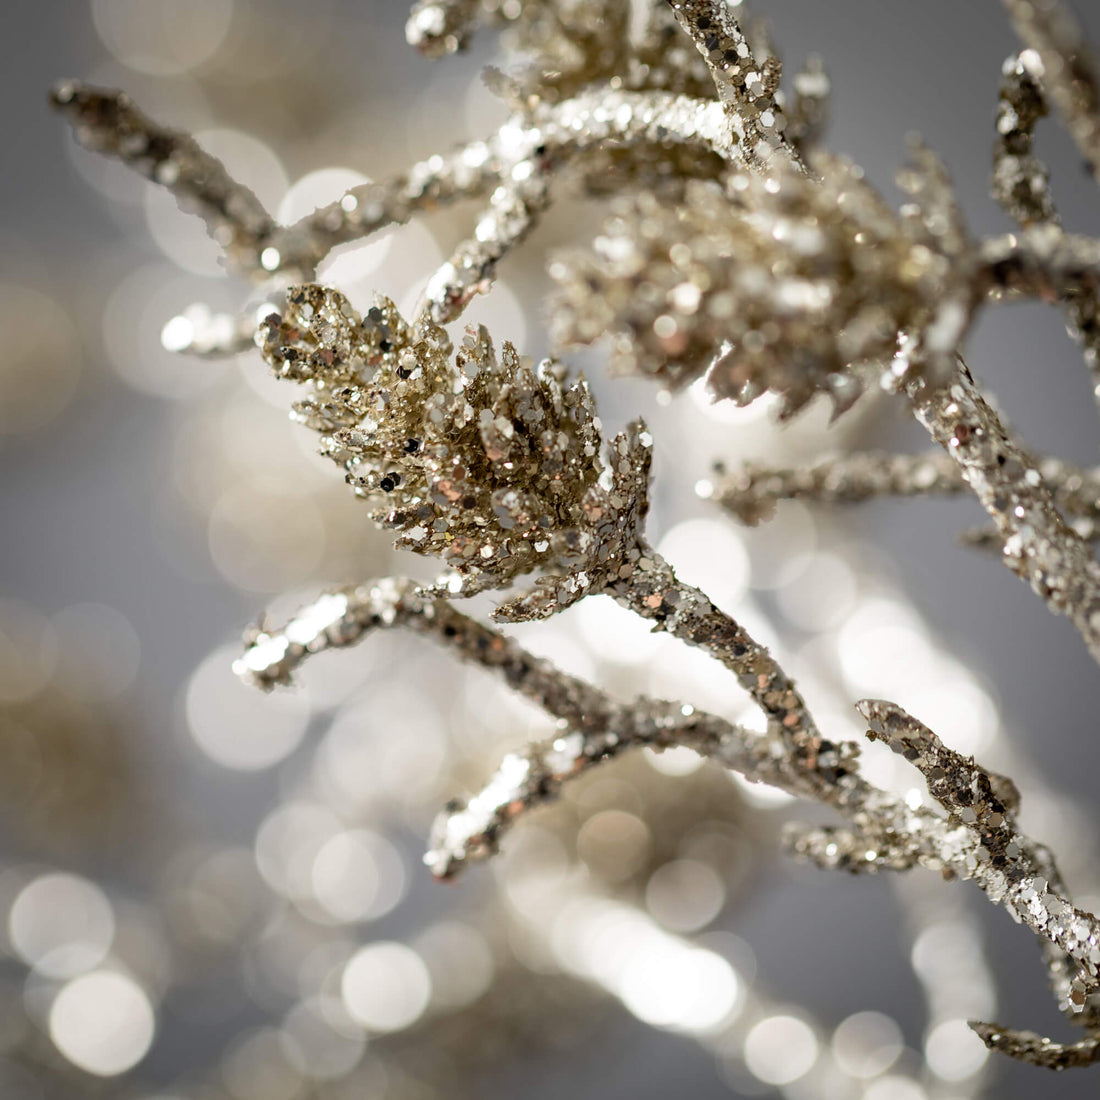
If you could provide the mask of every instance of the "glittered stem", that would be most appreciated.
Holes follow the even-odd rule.
[[[53,99],[73,123],[80,141],[133,167],[172,190],[184,207],[202,215],[212,237],[225,249],[229,265],[259,282],[277,273],[299,280],[309,278],[332,248],[368,236],[444,204],[494,193],[503,183],[503,189],[479,227],[479,235],[458,258],[461,288],[488,278],[496,261],[530,230],[535,215],[545,203],[545,177],[577,156],[608,148],[623,149],[673,145],[742,163],[744,154],[729,143],[721,105],[665,92],[633,92],[597,87],[559,103],[544,103],[511,118],[490,139],[471,143],[447,154],[432,156],[387,183],[365,183],[287,227],[277,225],[250,191],[233,181],[219,161],[204,152],[190,136],[163,127],[140,113],[123,93],[99,91],[70,82],[57,89]],[[456,316],[463,295],[453,293],[448,317]],[[446,277],[435,301],[447,302]],[[465,275],[480,270],[480,278]]]
[[[477,293],[488,288],[493,279],[497,262],[532,232],[540,213],[549,205],[548,180],[535,157],[516,166],[512,177],[493,192],[490,209],[480,219],[473,237],[460,245],[452,256],[429,281],[419,312],[437,324],[446,324],[456,319]]]
[[[1050,231],[1058,228],[1060,223],[1050,191],[1048,170],[1033,151],[1034,130],[1038,121],[1048,113],[1042,87],[1042,63],[1033,50],[1005,62],[998,110],[994,154],[993,196],[1022,227],[1043,226]],[[1069,285],[1063,288],[1060,298],[1070,324],[1070,330],[1081,348],[1090,376],[1095,399],[1100,403],[1100,300],[1095,287]]]
[[[1011,817],[1019,807],[1019,794],[1011,780],[986,772],[969,759],[944,745],[935,734],[894,704],[879,700],[862,700],[856,707],[869,725],[868,740],[884,742],[891,750],[903,756],[924,775],[930,793],[952,817],[981,832],[991,845],[992,859],[996,865],[1005,865],[1004,848],[1012,839]]]
[[[742,772],[781,781],[780,772],[769,763],[760,736],[686,705],[642,698],[623,705],[600,690],[528,653],[514,640],[460,612],[447,600],[424,598],[410,580],[386,580],[324,594],[277,630],[262,625],[248,632],[245,652],[234,666],[239,676],[264,689],[289,683],[295,670],[311,655],[356,644],[373,631],[405,627],[455,651],[462,659],[498,673],[513,690],[539,705],[563,725],[553,740],[507,756],[485,788],[472,798],[451,803],[437,821],[426,862],[438,877],[450,877],[466,863],[494,852],[503,831],[526,810],[554,798],[561,782],[632,747],[686,745]]]
[[[1019,1061],[1047,1069],[1060,1070],[1090,1066],[1100,1060],[1100,1035],[1094,1034],[1073,1044],[1063,1044],[1041,1036],[1032,1031],[1012,1029],[998,1024],[970,1021],[970,1027],[990,1049],[1007,1055]]]
[[[1100,569],[1087,542],[1065,523],[1040,471],[1040,464],[1019,444],[981,392],[966,367],[961,365],[952,384],[934,388],[918,381],[907,388],[917,419],[953,459],[984,508],[989,513],[1004,543],[1003,560],[1010,569],[1030,584],[1054,612],[1067,615],[1081,634],[1094,658],[1100,662]]]
[[[1028,58],[1012,57],[1005,62],[997,111],[993,155],[992,195],[1019,225],[1024,226],[1058,221],[1049,186],[1049,173],[1045,165],[1034,153],[1034,132],[1038,121],[1047,115],[1047,105],[1040,86],[1026,61],[1035,59],[1031,54]]]
[[[275,229],[266,243],[269,252],[261,257],[264,270],[296,272],[300,278],[310,278],[328,253],[340,245],[366,238],[391,226],[403,224],[416,215],[469,198],[479,198],[491,192],[499,179],[500,167],[496,149],[486,142],[478,141],[414,164],[408,171],[383,182],[367,182],[352,188],[337,200],[320,207],[291,225]]]
[[[505,183],[505,197],[517,174],[533,179],[560,168],[576,157],[605,148],[634,148],[672,144],[740,162],[741,154],[727,143],[720,105],[662,92],[637,93],[598,87],[556,104],[537,104],[531,111],[513,116],[487,140],[474,142],[445,155],[435,155],[391,182],[362,184],[291,226],[276,229],[266,246],[272,250],[265,259],[275,271],[287,268],[310,272],[335,246],[360,239],[391,225],[403,223],[415,214],[466,198],[483,197]],[[509,240],[505,230],[496,259],[508,248]]]
[[[669,562],[645,545],[628,576],[610,585],[607,590],[619,603],[655,624],[656,628],[704,651],[731,671],[768,718],[769,734],[819,795],[825,794],[835,779],[835,746],[822,738],[801,694],[768,650],[753,639],[734,619],[716,607],[703,592],[678,580]]]
[[[984,240],[978,248],[979,265],[975,273],[974,284],[976,292],[998,298],[1032,297],[1047,301],[1057,301],[1072,293],[1086,292],[1095,293],[1100,283],[1100,241],[1090,237],[1065,233],[1053,225],[1032,226],[1017,234],[1009,234]]]
[[[943,848],[968,869],[965,877],[974,879],[994,902],[1002,904],[1016,920],[1026,924],[1048,942],[1054,950],[1045,952],[1051,983],[1063,1011],[1084,1011],[1088,997],[1100,987],[1100,921],[1091,914],[1072,906],[1049,851],[1018,832],[1015,819],[1020,797],[1011,781],[983,770],[972,760],[946,747],[933,732],[894,704],[876,700],[864,700],[856,706],[869,724],[868,738],[881,741],[923,773],[930,793],[949,814],[949,824],[959,823],[965,832],[947,837]]]
[[[937,451],[922,455],[899,455],[882,452],[856,452],[824,459],[811,467],[775,468],[746,463],[729,474],[720,468],[719,475],[706,495],[742,521],[754,525],[769,517],[780,500],[803,500],[829,504],[848,504],[883,496],[903,497],[962,493],[968,488],[960,470],[950,457]]]
[[[779,58],[769,57],[758,63],[731,7],[722,0],[667,0],[677,19],[706,63],[725,110],[732,141],[742,148],[751,164],[765,165],[777,152],[801,167],[797,152],[783,136],[784,118],[774,96],[780,80]]]
[[[247,649],[234,667],[239,676],[265,690],[290,683],[294,672],[306,658],[329,649],[352,646],[374,631],[400,627],[431,637],[467,660],[498,672],[513,689],[541,706],[554,717],[583,728],[603,725],[615,707],[603,692],[557,669],[547,660],[531,656],[514,640],[458,611],[450,601],[419,596],[416,583],[403,579],[388,579],[326,593],[300,611],[281,629],[273,630],[262,624],[246,634]]]
[[[875,451],[845,453],[824,459],[810,467],[776,468],[747,463],[728,473],[719,465],[716,480],[701,492],[746,524],[754,525],[771,517],[779,500],[799,500],[828,505],[857,503],[880,497],[955,496],[970,490],[962,468],[946,452],[936,451],[918,455],[902,455]],[[1057,505],[1081,537],[1095,538],[1094,524],[1100,516],[1100,469],[1084,469],[1056,459],[1040,459],[1036,467]],[[964,541],[976,545],[1002,545],[998,533],[982,528],[965,534]]]
[[[200,215],[211,237],[224,249],[228,262],[234,266],[250,267],[276,224],[252,191],[233,179],[219,159],[204,151],[190,135],[161,125],[142,113],[123,92],[96,88],[70,81],[58,85],[51,94],[51,101],[71,123],[77,138],[84,146],[116,158],[172,192],[182,209]]]
[[[883,871],[904,871],[918,865],[919,854],[915,847],[901,844],[881,846],[875,836],[854,828],[829,826],[815,826],[799,821],[791,821],[784,826],[782,837],[784,848],[793,855],[826,870],[843,870],[853,874],[876,873]]]
[[[467,864],[495,853],[502,835],[525,812],[556,798],[562,784],[632,749],[684,746],[742,773],[755,773],[761,737],[687,705],[642,697],[626,704],[613,704],[602,716],[590,715],[586,727],[564,726],[554,738],[505,756],[494,775],[475,796],[451,800],[435,821],[425,862],[436,877],[447,878],[456,874]]]
[[[967,547],[1001,554],[1004,546],[1003,538],[995,527],[974,527],[963,531],[959,536],[960,543]],[[1091,517],[1077,517],[1068,522],[1073,530],[1080,538],[1091,543],[1100,541],[1100,521]]]
[[[1045,92],[1062,116],[1070,136],[1095,177],[1100,178],[1100,79],[1089,47],[1074,16],[1067,5],[1056,0],[1003,0],[1017,35],[1035,57],[1029,60],[1040,75]]]

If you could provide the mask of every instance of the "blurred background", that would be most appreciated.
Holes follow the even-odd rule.
[[[450,795],[483,783],[503,753],[551,730],[544,716],[416,639],[392,634],[317,660],[296,691],[264,696],[238,684],[229,669],[242,627],[269,609],[277,619],[325,586],[426,568],[389,548],[306,433],[287,422],[290,389],[269,379],[257,354],[210,364],[163,351],[163,325],[195,302],[233,309],[246,289],[224,275],[198,221],[126,169],[79,149],[46,104],[47,87],[63,76],[124,88],[153,117],[194,132],[285,221],[368,177],[382,180],[458,140],[485,136],[506,117],[477,74],[501,58],[495,33],[483,33],[468,54],[433,64],[404,45],[404,4],[345,0],[6,0],[0,11],[7,138],[0,181],[0,1068],[0,1096],[31,1100],[99,1096],[155,1100],[300,1100],[315,1097],[462,1097],[854,1096],[869,1100],[1096,1095],[1098,1071],[1060,1075],[988,1059],[960,1021],[973,1015],[1063,1036],[1031,936],[964,886],[942,889],[923,872],[903,882],[844,878],[797,866],[778,852],[779,823],[806,808],[733,782],[689,754],[640,755],[597,771],[509,836],[502,858],[449,887],[433,884],[419,862],[431,818]],[[1053,844],[1083,905],[1100,905],[1097,786],[1100,677],[1074,633],[989,555],[956,546],[955,532],[981,519],[971,501],[878,503],[850,511],[784,506],[768,526],[745,531],[695,496],[716,459],[799,463],[848,445],[918,451],[926,441],[889,401],[874,402],[832,431],[819,407],[780,431],[761,404],[731,411],[693,390],[665,402],[646,382],[607,379],[599,350],[571,357],[591,378],[609,428],[643,412],[656,436],[654,538],[679,570],[781,653],[829,734],[858,737],[850,700],[869,694],[897,700],[959,748],[1018,779],[1029,832]],[[891,198],[907,132],[917,130],[950,166],[974,234],[1010,228],[987,194],[999,66],[1016,47],[999,5],[760,2],[792,71],[813,51],[824,56],[834,87],[828,147],[850,155]],[[1086,373],[1056,311],[1029,305],[987,310],[969,345],[969,362],[1034,448],[1092,466],[1099,432]],[[644,691],[754,722],[723,670],[659,638],[600,596],[521,634],[525,645],[625,697]],[[332,256],[321,273],[363,307],[377,289],[408,308],[477,212],[458,206]],[[502,270],[499,284],[467,313],[536,357],[549,351],[542,320],[545,257],[562,240],[592,236],[603,211],[564,201]],[[1055,122],[1038,139],[1066,225],[1100,234],[1095,191]],[[867,754],[876,779],[905,791],[916,783],[900,759]],[[1100,42],[1100,9],[1079,0],[1074,7]]]

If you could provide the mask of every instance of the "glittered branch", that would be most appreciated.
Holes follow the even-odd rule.
[[[1066,615],[1081,634],[1094,658],[1100,661],[1100,569],[1087,542],[1064,522],[1051,492],[1044,483],[1039,462],[1019,444],[977,386],[966,367],[961,365],[952,384],[936,388],[917,382],[907,388],[916,418],[953,459],[984,508],[992,519],[1003,542],[1003,560],[1010,569],[1030,584],[1054,612]]]
[[[934,734],[892,704],[866,700],[859,706],[872,727],[870,737],[883,740],[924,772],[931,793],[949,813],[947,820],[874,787],[840,766],[833,787],[818,797],[851,821],[851,828],[792,827],[787,842],[794,852],[822,866],[857,872],[905,870],[917,864],[972,880],[1043,940],[1052,984],[1063,1008],[1090,1024],[1094,1014],[1085,1008],[1100,979],[1097,920],[1067,901],[1049,852],[1016,831],[1013,815],[1019,799],[1011,782],[986,772],[941,744]],[[686,706],[641,699],[613,711],[607,726],[589,734],[567,729],[551,741],[508,756],[480,794],[450,803],[437,820],[427,861],[437,875],[451,875],[468,862],[495,852],[502,831],[526,810],[553,798],[562,782],[627,749],[641,745],[684,744],[755,781],[767,782],[795,794],[808,795],[807,770],[802,762],[768,753],[764,740]]]
[[[591,89],[558,103],[540,101],[514,116],[492,138],[422,162],[389,183],[366,183],[288,226],[277,226],[248,191],[232,181],[219,162],[203,153],[191,138],[159,126],[135,110],[125,96],[65,85],[54,98],[77,123],[83,141],[145,171],[150,177],[173,188],[186,207],[197,204],[214,239],[225,248],[230,265],[259,282],[275,275],[297,279],[312,277],[319,263],[335,246],[363,238],[441,204],[491,193],[492,205],[480,221],[476,233],[432,279],[425,293],[424,314],[442,322],[453,320],[475,294],[490,287],[497,262],[529,232],[548,200],[549,177],[581,153],[674,145],[681,153],[692,148],[739,163],[757,158],[770,141],[794,155],[784,141],[773,96],[779,69],[767,61],[757,67],[744,37],[733,20],[721,39],[739,60],[719,59],[711,67],[726,74],[725,89],[742,80],[735,119],[751,119],[750,131],[731,139],[722,105],[658,91]],[[455,38],[454,19],[465,24],[475,13],[471,5],[424,5],[413,21],[440,27],[441,42]],[[203,339],[182,346],[199,354],[232,353],[242,341],[201,334]],[[823,97],[828,82],[811,70],[802,82],[809,126],[815,113],[812,102]],[[677,11],[699,37],[711,20],[701,9],[714,6],[713,19],[726,24],[725,5],[703,5],[696,12]],[[589,180],[590,189],[603,186],[600,172]],[[705,50],[708,36],[697,42]]]
[[[929,495],[952,495],[965,491],[967,486],[960,469],[947,455],[937,452],[921,455],[900,455],[883,452],[855,452],[825,459],[810,467],[776,468],[747,463],[728,474],[722,466],[707,495],[743,522],[752,525],[770,518],[780,500],[802,500],[828,504],[849,504],[879,497],[907,497]]]
[[[479,198],[489,193],[500,178],[503,163],[498,142],[476,141],[444,154],[436,154],[410,167],[406,172],[384,182],[370,182],[354,186],[340,198],[313,211],[289,226],[275,228],[257,259],[265,272],[285,271],[299,278],[311,278],[317,266],[333,248],[371,236],[389,227],[403,224],[416,215],[465,199]]]
[[[1004,64],[995,127],[992,191],[994,198],[1020,226],[1058,221],[1050,190],[1048,169],[1034,152],[1034,132],[1038,121],[1047,115],[1048,109],[1041,87],[1036,78],[1037,58],[1033,52],[1008,58]]]
[[[854,874],[873,874],[883,871],[906,871],[919,863],[919,853],[914,846],[902,843],[882,845],[872,831],[868,832],[846,827],[812,826],[802,822],[789,822],[784,827],[782,837],[785,849],[796,857],[826,870],[842,870]]]
[[[734,619],[716,607],[703,592],[678,580],[669,562],[644,545],[639,558],[625,575],[606,589],[618,602],[645,619],[656,623],[654,627],[706,652],[730,670],[768,718],[769,735],[812,780],[813,787],[822,793],[836,780],[835,746],[822,738],[800,693],[770,652],[751,637]]]
[[[1020,800],[1013,782],[982,769],[972,760],[944,746],[934,733],[895,704],[866,699],[857,706],[869,725],[868,738],[881,741],[923,773],[930,793],[948,813],[948,830],[942,839],[939,857],[962,877],[974,880],[994,902],[1003,905],[1014,919],[1028,926],[1054,949],[1045,952],[1051,984],[1063,1011],[1080,1014],[1091,1024],[1094,1013],[1085,1011],[1088,998],[1100,988],[1100,921],[1092,915],[1071,905],[1050,852],[1018,831],[1014,817]]]
[[[299,611],[279,630],[263,624],[248,631],[245,651],[233,668],[243,679],[265,690],[290,683],[294,673],[309,656],[354,645],[375,631],[402,628],[432,639],[465,660],[499,674],[510,688],[538,705],[562,724],[562,731],[550,741],[507,756],[493,778],[477,796],[450,804],[437,821],[427,862],[437,877],[453,875],[463,864],[494,851],[502,833],[519,814],[554,797],[561,782],[630,748],[686,745],[707,756],[718,756],[725,765],[775,779],[780,775],[759,747],[760,737],[686,705],[642,698],[628,704],[619,703],[597,688],[526,652],[515,640],[455,609],[450,601],[425,597],[413,581],[389,579],[327,593]]]
[[[731,7],[722,0],[667,0],[678,20],[703,58],[712,76],[720,100],[725,107],[733,140],[742,147],[751,163],[766,165],[777,151],[798,164],[797,154],[783,136],[785,120],[775,97],[781,74],[781,67],[777,58],[769,57],[758,63]]]
[[[188,134],[162,126],[139,111],[125,93],[95,88],[72,81],[60,84],[51,93],[51,101],[72,124],[77,139],[87,147],[115,158],[172,192],[181,208],[201,216],[211,237],[222,247],[231,265],[249,267],[276,224],[253,193],[232,178],[220,161],[206,152]]]
[[[264,690],[290,683],[294,673],[307,658],[327,650],[354,645],[373,632],[401,627],[430,637],[468,661],[498,672],[510,686],[558,719],[582,728],[604,723],[615,708],[603,692],[555,668],[549,661],[531,656],[516,641],[456,610],[450,601],[423,596],[414,581],[399,579],[385,579],[326,593],[300,611],[279,630],[261,624],[246,633],[246,651],[233,667],[239,676]]]
[[[759,736],[687,705],[640,697],[629,704],[611,705],[603,716],[591,716],[585,727],[566,726],[552,739],[505,756],[495,773],[476,795],[450,801],[434,822],[425,863],[437,878],[453,877],[467,864],[494,854],[505,831],[524,813],[557,797],[562,784],[632,749],[684,746],[746,774],[754,772],[753,761],[759,757]]]
[[[610,149],[637,150],[671,145],[740,162],[743,154],[728,143],[721,105],[658,91],[591,90],[559,103],[543,103],[510,119],[489,140],[473,142],[447,154],[432,156],[387,183],[364,183],[289,226],[277,226],[249,191],[233,181],[218,160],[208,155],[187,135],[165,129],[136,110],[125,95],[66,83],[54,95],[84,144],[116,157],[174,191],[184,208],[197,211],[234,268],[260,282],[277,274],[296,279],[309,278],[332,248],[366,237],[442,205],[492,194],[492,205],[479,224],[476,239],[468,243],[428,290],[428,312],[452,320],[476,291],[486,289],[496,262],[529,231],[546,202],[547,176],[580,156]]]
[[[1065,1044],[1043,1037],[1032,1031],[1011,1029],[997,1024],[970,1021],[970,1027],[983,1041],[989,1049],[1005,1054],[1017,1060],[1040,1067],[1058,1071],[1071,1068],[1087,1067],[1100,1061],[1100,1035],[1094,1034],[1075,1043]]]
[[[490,207],[478,222],[474,237],[462,243],[453,255],[428,282],[420,310],[436,324],[445,324],[457,318],[477,293],[488,289],[493,280],[497,262],[526,237],[535,226],[538,216],[549,204],[549,181],[543,166],[536,157],[515,166],[511,177],[493,192]]]
[[[717,477],[699,491],[743,522],[752,526],[771,518],[779,501],[796,500],[832,505],[857,503],[883,497],[954,496],[970,490],[962,468],[944,451],[917,455],[901,455],[884,452],[854,452],[826,458],[809,467],[775,468],[748,462],[728,473],[720,463],[716,468]],[[1079,537],[1089,540],[1096,538],[1100,514],[1100,470],[1088,470],[1048,457],[1037,461],[1036,468],[1065,520]],[[964,544],[984,549],[1001,549],[1004,540],[995,528],[978,528],[965,531],[961,537]]]
[[[1047,95],[1062,116],[1069,134],[1095,177],[1100,177],[1100,78],[1089,47],[1075,18],[1067,5],[1057,0],[1003,0],[1017,34],[1028,49],[1025,53],[1026,64],[1039,78]]]
[[[609,151],[640,151],[673,144],[682,153],[713,155],[739,165],[743,155],[725,139],[720,105],[657,91],[637,92],[601,89],[583,92],[558,104],[540,104],[512,118],[489,141],[470,145],[461,157],[482,162],[479,169],[493,185],[491,205],[478,222],[474,237],[464,243],[428,283],[422,312],[440,324],[455,320],[475,294],[489,290],[497,263],[530,233],[551,200],[550,181],[571,163]],[[307,229],[304,235],[297,226],[291,233],[315,242],[315,250],[330,248],[324,234],[337,231]],[[652,178],[644,160],[638,166],[617,162],[639,181]],[[339,227],[343,220],[336,206],[313,217]],[[601,193],[606,183],[598,172],[584,182],[593,193]],[[339,230],[351,239],[360,234],[348,225]],[[442,180],[444,195],[451,190]]]
[[[975,290],[1000,298],[1032,297],[1055,302],[1073,292],[1087,291],[1093,293],[1100,287],[1100,241],[1086,236],[1067,234],[1053,224],[1029,227],[1020,233],[985,239],[979,247],[979,264],[974,281]]]
[[[841,776],[856,784],[850,770],[855,756],[846,748],[817,740],[815,755],[786,756],[776,752],[768,740],[682,704],[643,699],[627,704],[616,703],[600,690],[527,653],[514,640],[456,610],[450,601],[424,597],[412,581],[388,580],[327,593],[300,611],[280,630],[262,624],[246,634],[246,650],[234,668],[247,681],[265,689],[288,683],[303,660],[329,649],[352,646],[373,631],[401,627],[430,637],[468,661],[498,672],[515,691],[534,702],[568,728],[549,744],[512,757],[501,767],[517,780],[516,797],[496,805],[502,816],[492,821],[494,833],[514,815],[507,807],[538,804],[550,787],[578,768],[638,745],[666,746],[683,743],[756,781],[774,784],[794,793],[834,800]],[[779,670],[767,675],[774,661],[741,632],[737,642],[728,632],[739,629],[726,618],[727,659],[737,661],[754,696],[780,721],[796,713],[794,706],[801,703]],[[704,623],[697,610],[676,616],[675,628],[687,633]],[[649,619],[663,614],[656,608],[650,608]],[[678,586],[685,598],[695,590]],[[469,846],[481,844],[471,833]],[[572,762],[565,766],[565,759],[574,749]]]
[[[988,835],[994,860],[1001,866],[1008,861],[1004,856],[1005,847],[1012,844],[1012,815],[1019,809],[1019,793],[1010,779],[984,771],[968,758],[945,746],[934,733],[893,704],[879,700],[862,700],[856,707],[869,725],[868,740],[879,740],[914,765],[925,777],[930,793],[953,818]]]
[[[1018,56],[1009,58],[1004,66],[994,148],[993,196],[1022,227],[1035,226],[1058,227],[1060,222],[1050,191],[1048,170],[1033,150],[1034,130],[1038,121],[1047,114],[1047,105],[1042,88],[1043,65],[1035,50],[1028,50]],[[1060,298],[1069,320],[1071,332],[1081,347],[1096,399],[1100,403],[1100,300],[1094,288],[1072,285],[1063,288]]]
[[[959,536],[959,540],[962,545],[981,550],[1002,553],[1004,542],[996,527],[974,527],[963,531]],[[1068,525],[1078,537],[1091,543],[1100,540],[1100,520],[1092,516],[1078,516],[1067,520]]]

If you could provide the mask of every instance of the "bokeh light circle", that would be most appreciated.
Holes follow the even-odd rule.
[[[100,964],[110,949],[115,933],[115,917],[110,903],[101,889],[83,877],[67,873],[47,873],[37,877],[21,890],[11,907],[8,923],[9,938],[16,952],[26,963],[45,976],[53,978],[72,978]]]
[[[63,987],[55,999],[49,1013],[49,1034],[56,1047],[73,1064],[91,1074],[104,1077],[116,1076],[129,1070],[143,1058],[151,1046],[155,1031],[154,1011],[148,996],[136,982],[124,974],[103,970],[77,977]]]
[[[425,963],[415,951],[403,944],[383,941],[365,946],[351,958],[344,969],[341,986],[344,1003],[350,1016],[368,1031],[383,1033],[401,1030],[416,1022],[427,1008],[431,993],[431,979]]]
[[[228,769],[244,771],[264,770],[284,760],[300,744],[309,720],[309,703],[302,692],[266,696],[241,682],[232,672],[232,663],[239,653],[237,646],[226,646],[212,652],[192,674],[186,690],[185,706],[188,729],[197,746],[209,759]]]
[[[132,69],[155,76],[177,75],[195,67],[211,56],[223,42],[232,20],[234,0],[91,0],[92,16],[96,30],[107,49],[120,61]]]

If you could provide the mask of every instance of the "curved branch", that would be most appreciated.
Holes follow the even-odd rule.
[[[605,725],[617,707],[602,691],[558,669],[550,662],[527,653],[515,640],[455,609],[450,601],[422,596],[416,582],[401,578],[388,578],[325,593],[295,614],[283,628],[273,629],[262,623],[245,633],[246,650],[233,669],[240,677],[264,690],[290,683],[294,673],[307,658],[327,650],[352,646],[374,631],[402,627],[420,633],[457,652],[460,658],[500,673],[510,687],[542,707],[555,718],[587,730]]]
[[[451,877],[460,871],[464,865],[495,853],[502,835],[524,812],[555,799],[563,783],[630,750],[646,747],[659,749],[683,745],[739,771],[752,770],[758,754],[759,735],[682,704],[641,697],[628,704],[615,706],[598,729],[563,728],[557,737],[505,756],[494,775],[476,795],[450,801],[434,822],[424,862],[438,879]]]
[[[1012,781],[981,769],[974,761],[946,747],[933,732],[894,704],[876,700],[864,700],[856,705],[869,724],[868,739],[881,741],[923,773],[930,793],[944,808],[952,821],[963,826],[949,841],[972,877],[992,900],[1003,905],[1014,919],[1028,925],[1054,949],[1045,951],[1050,983],[1064,1012],[1079,1013],[1085,1009],[1088,996],[1100,987],[1100,923],[1094,915],[1072,907],[1050,852],[1017,830],[1015,818],[1020,798]]]
[[[536,224],[539,216],[549,205],[549,176],[535,159],[517,165],[510,178],[494,191],[489,209],[479,220],[473,237],[463,242],[451,257],[428,282],[418,315],[438,324],[446,324],[457,318],[477,293],[489,286],[493,279],[497,262],[528,236]]]
[[[248,267],[257,259],[276,223],[253,192],[232,178],[220,160],[205,152],[189,134],[166,127],[143,114],[125,93],[92,87],[75,81],[65,81],[51,91],[51,103],[63,113],[73,127],[77,140],[90,149],[114,157],[171,192],[183,210],[201,216],[211,237],[224,249],[227,261],[234,266]]]
[[[996,121],[996,133],[993,152],[992,194],[1005,211],[1022,226],[1058,221],[1050,190],[1048,168],[1034,153],[1034,132],[1037,124],[1049,111],[1038,79],[1041,69],[1033,52],[1008,58],[1003,67]]]
[[[874,874],[884,871],[904,871],[918,865],[920,855],[914,847],[894,845],[881,852],[876,837],[853,828],[828,826],[812,826],[802,822],[789,822],[784,826],[782,837],[784,848],[791,854],[826,870],[842,870],[854,874]]]
[[[801,694],[768,650],[754,640],[734,619],[716,607],[703,592],[678,580],[670,564],[652,549],[643,545],[635,562],[606,590],[621,604],[682,641],[699,648],[730,670],[768,718],[770,739],[805,773],[819,798],[827,795],[837,780],[832,754],[836,747],[823,739]]]
[[[497,260],[528,232],[546,201],[543,191],[549,175],[578,156],[604,149],[632,149],[673,145],[683,150],[714,154],[736,164],[744,164],[743,152],[731,141],[721,104],[659,91],[633,92],[598,86],[559,103],[542,103],[515,115],[487,140],[472,142],[445,155],[434,155],[387,183],[365,183],[289,226],[278,226],[248,189],[233,181],[219,161],[203,151],[189,135],[163,127],[138,111],[124,93],[100,90],[70,82],[58,87],[53,97],[85,145],[119,159],[172,190],[183,206],[203,216],[209,233],[225,250],[229,265],[258,282],[277,274],[297,280],[311,279],[318,264],[334,247],[364,238],[441,205],[489,194],[503,184],[504,190],[482,222],[484,256],[474,255],[462,267],[480,268],[484,280]]]
[[[1077,22],[1068,6],[1058,0],[1004,0],[1005,6],[1018,36],[1035,56],[1032,63],[1040,74],[1047,94],[1061,114],[1070,136],[1095,177],[1100,179],[1100,78],[1087,43]]]
[[[1034,132],[1037,122],[1049,112],[1042,88],[1043,65],[1035,50],[1030,50],[1005,61],[997,119],[997,136],[994,148],[993,196],[1022,227],[1043,226],[1049,231],[1061,227],[1050,191],[1047,167],[1033,152]],[[1082,350],[1096,400],[1100,403],[1100,301],[1095,288],[1069,286],[1062,291],[1061,301],[1069,319],[1071,331]]]
[[[1100,1035],[1094,1034],[1073,1044],[1062,1044],[1031,1031],[1008,1028],[998,1024],[969,1021],[969,1026],[979,1036],[989,1049],[1000,1052],[1020,1061],[1047,1069],[1058,1070],[1091,1066],[1100,1060]]]

